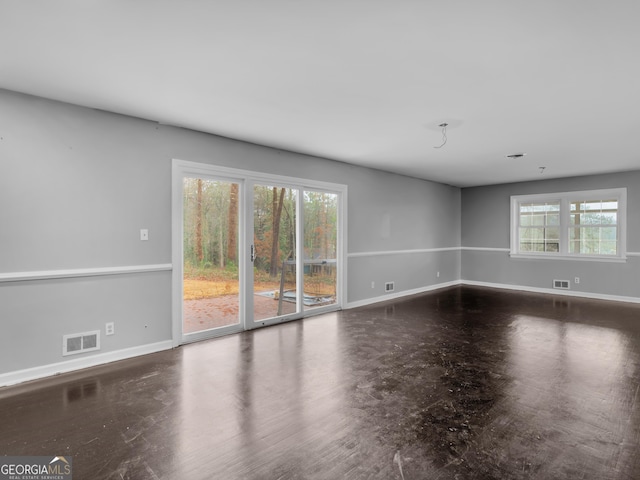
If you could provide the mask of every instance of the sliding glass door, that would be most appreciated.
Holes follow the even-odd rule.
[[[182,180],[182,332],[185,338],[197,339],[210,334],[224,334],[242,330],[240,311],[242,278],[238,267],[239,261],[240,200],[241,182],[200,175],[187,175]]]
[[[297,292],[297,216],[298,190],[284,186],[277,186],[261,184],[253,184],[253,243],[251,247],[253,267],[253,322],[259,322],[273,318],[292,316],[300,313]]]
[[[309,314],[340,308],[341,292],[343,238],[341,221],[345,187],[338,185],[313,186],[313,182],[191,163],[175,160],[173,174],[173,238],[174,292],[173,329],[174,343],[179,344],[303,317]]]
[[[303,304],[307,310],[335,304],[338,300],[338,239],[338,211],[340,196],[336,193],[305,190],[303,196],[304,220],[304,291]]]

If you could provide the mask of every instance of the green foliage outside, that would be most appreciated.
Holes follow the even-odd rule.
[[[237,249],[238,245],[238,215],[241,199],[231,183],[194,178],[185,178],[183,185],[184,225],[183,233],[184,259],[185,298],[201,298],[213,295],[237,293],[238,285]],[[284,262],[286,286],[295,288],[295,275],[292,270],[296,251],[296,216],[297,190],[268,186],[255,186],[254,191],[254,245],[256,256],[254,263],[254,289],[269,289],[278,288]],[[303,247],[305,259],[310,261],[335,260],[337,255],[337,195],[320,192],[303,191],[304,223]],[[335,263],[333,268],[323,266],[305,267],[305,287],[322,294],[335,294]]]

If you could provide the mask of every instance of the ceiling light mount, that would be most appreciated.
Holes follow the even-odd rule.
[[[438,149],[443,147],[447,142],[447,136],[446,131],[447,127],[449,124],[445,122],[443,122],[438,125],[442,130],[442,144],[438,146],[436,146],[432,147]]]

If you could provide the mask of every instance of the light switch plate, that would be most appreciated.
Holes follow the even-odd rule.
[[[140,232],[140,240],[143,241],[147,241],[149,238],[149,234],[148,229],[141,229]]]

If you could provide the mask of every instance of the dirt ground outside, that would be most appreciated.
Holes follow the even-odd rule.
[[[183,333],[191,333],[239,323],[239,283],[237,278],[184,278],[183,317]],[[280,287],[280,282],[269,279],[262,279],[256,283],[253,297],[254,307],[253,317],[255,321],[271,318],[278,316],[279,303],[276,296]],[[309,277],[305,275],[305,310],[335,302],[335,280],[332,276],[327,279],[319,276]],[[295,312],[296,306],[294,302],[283,300],[281,304],[281,316]],[[291,295],[295,296],[295,277],[288,279],[284,286],[286,296]]]
[[[239,296],[236,294],[220,296],[216,298],[207,298],[192,300],[184,300],[183,307],[184,333],[191,333],[208,329],[235,324],[239,322]],[[276,317],[278,309],[278,301],[271,297],[255,294],[254,299],[254,319],[263,319]],[[295,304],[287,301],[282,301],[282,314],[287,314],[295,312]]]

